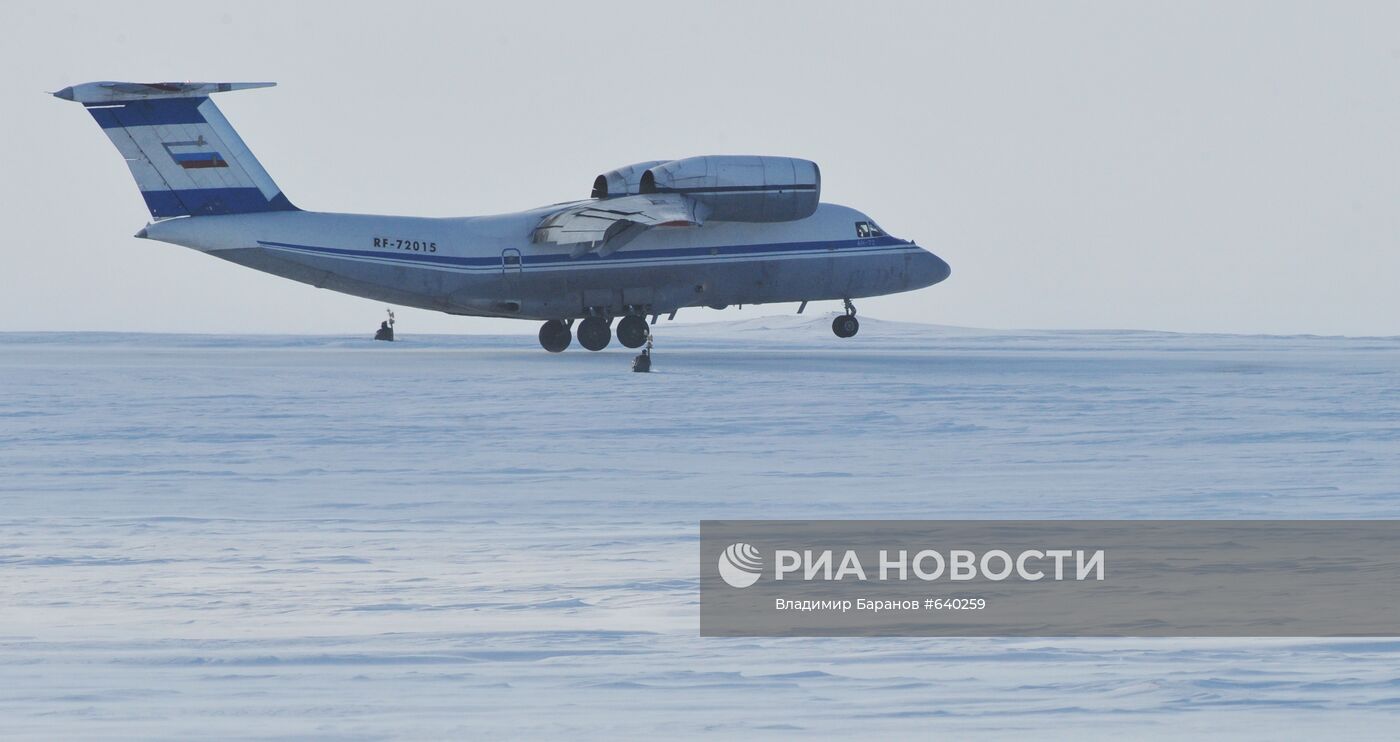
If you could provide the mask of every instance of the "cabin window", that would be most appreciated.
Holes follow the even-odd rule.
[[[870,238],[881,237],[885,234],[875,223],[866,221],[861,221],[855,223],[857,237],[861,239]]]

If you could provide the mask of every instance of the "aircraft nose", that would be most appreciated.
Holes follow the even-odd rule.
[[[910,277],[913,287],[921,288],[936,284],[948,278],[951,272],[949,264],[928,250],[922,249],[915,255],[911,265]]]

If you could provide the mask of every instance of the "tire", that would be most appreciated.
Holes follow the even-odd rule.
[[[843,338],[849,338],[854,336],[858,333],[859,327],[859,323],[855,316],[849,315],[837,316],[833,321],[832,326],[833,333],[838,337]]]
[[[589,351],[599,351],[608,346],[612,336],[612,330],[604,319],[597,317],[589,317],[578,323],[577,332],[577,338],[580,344]]]
[[[644,318],[640,316],[626,316],[621,319],[617,326],[616,331],[617,338],[621,344],[628,348],[638,348],[644,345],[649,335],[649,328]]]
[[[552,353],[559,353],[568,348],[572,341],[572,334],[568,326],[559,320],[552,320],[544,323],[539,332],[539,342],[544,349]]]

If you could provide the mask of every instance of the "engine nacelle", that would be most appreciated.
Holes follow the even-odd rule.
[[[686,195],[707,208],[710,220],[745,222],[776,222],[803,219],[815,213],[820,199],[820,170],[814,162],[793,158],[762,156],[701,156],[655,164],[640,173],[637,191],[641,193],[678,193]]]
[[[591,197],[598,199],[638,194],[641,176],[647,170],[655,166],[664,164],[668,161],[648,161],[627,166],[599,175],[595,179]]]

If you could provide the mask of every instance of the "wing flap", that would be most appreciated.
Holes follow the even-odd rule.
[[[606,255],[621,246],[622,241],[629,240],[646,229],[658,226],[700,226],[704,219],[703,208],[690,198],[680,194],[647,194],[591,201],[567,207],[544,218],[532,233],[532,242],[571,245],[603,243],[599,250],[600,254]]]

